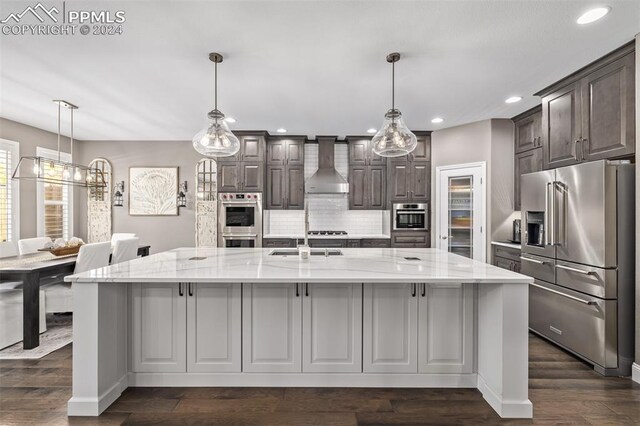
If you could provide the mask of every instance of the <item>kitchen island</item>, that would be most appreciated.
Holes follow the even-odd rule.
[[[73,366],[73,394],[68,404],[68,415],[99,416],[128,386],[451,387],[477,388],[501,417],[532,418],[532,406],[528,398],[528,286],[532,278],[436,249],[347,248],[334,252],[323,250],[304,260],[284,249],[207,249],[181,248],[65,278],[74,283]]]

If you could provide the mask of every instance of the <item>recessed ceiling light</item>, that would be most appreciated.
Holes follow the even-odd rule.
[[[597,7],[589,10],[583,14],[578,18],[576,22],[581,25],[588,24],[596,21],[602,18],[610,12],[611,9],[608,5],[603,7]]]
[[[377,132],[377,129],[373,128],[369,128],[367,131],[367,133],[368,133],[372,134]]]
[[[236,123],[236,119],[232,117],[225,117],[224,121],[225,121],[229,123]]]
[[[520,96],[512,96],[505,100],[505,103],[514,103],[518,102],[522,100],[522,97]]]
[[[437,117],[431,120],[432,123],[437,124],[442,123],[444,121],[443,118]]]
[[[286,129],[282,128],[278,128],[276,131],[276,132],[281,133],[286,133],[287,131]]]

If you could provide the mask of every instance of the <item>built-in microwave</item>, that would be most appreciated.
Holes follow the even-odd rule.
[[[394,204],[392,213],[393,215],[393,230],[417,230],[424,231],[429,229],[428,220],[428,203],[413,203],[409,204]]]

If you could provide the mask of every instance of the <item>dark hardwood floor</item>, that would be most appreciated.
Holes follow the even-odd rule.
[[[532,334],[530,340],[530,398],[534,405],[534,420],[501,421],[477,391],[469,389],[269,388],[129,388],[100,418],[66,418],[66,403],[71,393],[71,344],[39,360],[0,360],[0,424],[88,424],[166,424],[301,425],[490,424],[563,424],[589,425],[640,424],[640,386],[629,379],[601,377],[585,364]]]

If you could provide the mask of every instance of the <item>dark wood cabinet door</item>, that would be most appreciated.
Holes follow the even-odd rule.
[[[387,206],[386,185],[387,185],[386,178],[386,166],[368,166],[366,184],[368,189],[367,200],[367,204],[366,208],[372,210],[386,210]]]
[[[240,136],[241,147],[240,151],[242,154],[242,160],[247,161],[264,161],[264,148],[265,142],[264,137],[260,136]]]
[[[262,243],[263,247],[268,248],[288,248],[295,247],[295,239],[277,238],[265,238]]]
[[[239,191],[241,186],[239,169],[240,163],[234,162],[228,163],[218,163],[218,173],[217,179],[219,192],[232,192]]]
[[[410,198],[410,180],[409,164],[404,160],[397,161],[389,161],[389,184],[388,189],[391,202],[399,202],[408,201]]]
[[[418,135],[417,138],[417,145],[413,152],[410,155],[412,161],[430,161],[431,145],[431,135]]]
[[[362,239],[360,242],[360,247],[365,248],[387,248],[391,246],[391,240],[389,239]]]
[[[521,208],[521,176],[525,174],[539,171],[543,169],[542,158],[542,148],[538,148],[521,153],[515,154],[514,171],[514,210],[519,211]]]
[[[270,140],[267,146],[267,164],[270,165],[281,166],[285,165],[286,159],[286,140]]]
[[[291,210],[304,209],[304,166],[288,166],[286,169],[285,179],[286,179],[286,208]]]
[[[288,165],[299,166],[304,166],[304,140],[300,140],[288,140],[286,144],[286,159]]]
[[[286,209],[286,173],[285,166],[281,165],[276,166],[267,166],[267,180],[265,209],[271,210]]]
[[[349,169],[349,209],[353,210],[360,209],[367,209],[368,204],[367,189],[367,174],[368,166],[356,166],[352,165]]]
[[[420,162],[416,161],[416,162],[411,163],[410,178],[410,189],[411,195],[410,197],[411,201],[420,202],[425,202],[429,200],[430,190],[430,163],[422,161]]]
[[[630,53],[583,78],[581,83],[582,95],[582,135],[581,158],[588,161],[625,156],[635,153],[635,59],[634,54]]]
[[[342,248],[346,247],[347,243],[347,239],[309,239],[309,246],[312,248]]]
[[[515,122],[515,152],[519,153],[533,149],[541,145],[540,136],[541,138],[541,112],[534,113]]]
[[[581,135],[581,126],[580,85],[578,81],[564,87],[544,97],[542,103],[543,119],[542,117],[543,131],[542,137],[543,145],[543,163],[545,169],[574,164],[578,162],[577,149]]]
[[[368,161],[369,153],[369,139],[348,139],[349,164],[352,165],[363,166],[367,165]]]
[[[263,188],[264,167],[262,162],[241,162],[241,178],[242,186],[240,190],[250,192],[261,192]]]
[[[513,270],[513,262],[503,258],[499,257],[494,257],[494,265],[500,268],[501,268],[509,270]]]

